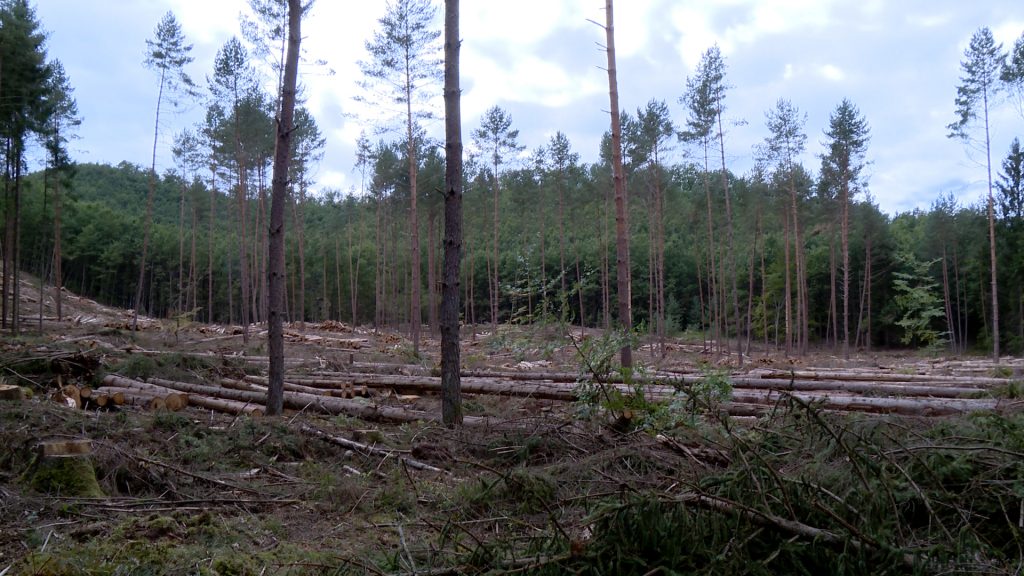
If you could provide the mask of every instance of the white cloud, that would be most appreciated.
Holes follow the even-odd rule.
[[[839,82],[844,80],[846,76],[842,69],[832,64],[827,64],[819,68],[819,74],[828,81]]]

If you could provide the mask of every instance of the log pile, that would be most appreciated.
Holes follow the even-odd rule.
[[[794,401],[813,405],[828,411],[934,416],[996,410],[1004,411],[1024,409],[1024,403],[1003,397],[1012,380],[973,372],[940,374],[878,369],[819,369],[783,370],[763,369],[722,375],[729,396],[714,403],[715,409],[736,416],[758,416],[780,402]],[[404,422],[437,419],[437,414],[410,409],[407,401],[440,395],[441,380],[420,365],[358,363],[350,361],[343,372],[289,365],[285,383],[284,403],[286,410],[348,415],[369,420]],[[143,381],[108,374],[97,389],[66,386],[53,394],[55,400],[77,408],[104,408],[119,405],[131,405],[150,410],[180,410],[190,406],[232,414],[263,415],[269,381],[265,375],[248,375],[240,380],[225,378],[201,384],[151,378]],[[578,401],[580,392],[579,375],[571,372],[495,370],[465,370],[461,382],[463,394],[495,395],[561,402]],[[661,401],[699,397],[709,377],[705,374],[651,371],[628,384],[612,377],[599,385],[629,395],[641,389],[648,400]]]

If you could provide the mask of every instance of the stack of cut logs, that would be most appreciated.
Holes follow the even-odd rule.
[[[715,404],[716,410],[735,416],[759,416],[769,411],[780,401],[810,403],[826,411],[937,416],[992,410],[1021,410],[1024,403],[1014,399],[1016,382],[1011,378],[946,374],[907,374],[892,370],[760,370],[729,375],[730,396]],[[441,388],[440,379],[421,366],[394,364],[349,363],[350,372],[317,371],[311,374],[289,374],[284,385],[284,407],[289,410],[348,415],[364,419],[398,421],[437,420],[438,413],[418,411],[405,404],[367,402],[353,399],[375,389],[389,397],[407,401],[423,394],[437,395]],[[98,389],[64,387],[59,398],[71,406],[86,407],[128,403],[152,409],[176,410],[191,405],[233,414],[262,415],[267,394],[268,377],[248,375],[241,380],[221,379],[218,385],[204,385],[149,378],[145,382],[109,374]],[[553,401],[576,401],[579,393],[576,373],[566,372],[523,372],[467,369],[461,376],[462,393],[519,397]],[[703,374],[658,372],[639,377],[631,385],[612,378],[605,384],[628,395],[639,384],[649,400],[668,400],[698,393],[706,378]]]
[[[155,386],[150,386],[143,382],[108,375],[104,380],[104,385],[95,389],[85,386],[65,385],[51,395],[51,399],[73,408],[86,409],[111,408],[116,406],[129,405],[141,407],[153,411],[159,410],[180,411],[189,405],[189,398],[187,394],[168,390]]]

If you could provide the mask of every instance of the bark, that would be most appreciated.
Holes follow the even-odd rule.
[[[719,100],[717,113],[719,149],[721,158],[721,175],[725,201],[727,236],[727,245],[728,279],[731,285],[731,296],[735,322],[735,331],[738,365],[743,366],[743,348],[741,344],[742,337],[741,318],[739,306],[737,282],[737,274],[734,243],[734,231],[731,198],[725,154],[724,141],[724,131],[722,125],[722,109],[721,100]]]
[[[850,202],[849,191],[849,178],[843,177],[843,184],[841,240],[843,276],[842,298],[843,302],[843,355],[846,360],[850,360],[850,332],[849,325],[850,305],[850,268],[849,245],[849,206]]]
[[[459,0],[445,0],[445,84],[444,90],[445,108],[446,148],[444,216],[444,254],[440,319],[441,339],[442,420],[446,426],[460,426],[463,421],[461,398],[459,326],[460,269],[462,246],[462,154],[460,68]]]
[[[616,272],[617,278],[618,324],[627,335],[632,328],[631,283],[631,268],[629,246],[628,206],[624,173],[622,161],[621,123],[618,96],[616,59],[615,54],[613,0],[606,0],[606,50],[607,54],[612,142],[612,166],[615,195],[616,229]],[[629,369],[632,365],[632,350],[628,343],[620,350],[620,360],[622,367]]]
[[[430,332],[432,336],[437,334],[439,326],[438,323],[438,312],[435,287],[437,282],[435,264],[435,241],[436,237],[435,233],[436,211],[432,205],[428,215],[427,253],[428,297],[428,323]]]
[[[422,320],[421,303],[421,285],[420,252],[417,200],[418,193],[417,186],[417,175],[418,171],[417,156],[418,152],[414,138],[412,104],[412,85],[410,77],[407,73],[405,88],[406,118],[409,163],[408,168],[410,187],[410,242],[411,264],[411,299],[409,307],[410,315],[411,338],[413,345],[413,354],[418,357],[420,350],[420,336]],[[406,57],[406,71],[411,67],[411,57],[407,52]]]
[[[137,330],[138,324],[138,314],[142,304],[146,264],[150,235],[156,180],[156,173],[155,168],[157,144],[158,144],[161,104],[166,81],[166,70],[162,70],[159,85],[154,127],[154,135],[151,162],[151,167],[149,175],[145,219],[143,225],[143,240],[140,258],[138,282],[136,288],[132,324],[132,330]]]
[[[288,163],[291,147],[301,32],[301,0],[288,0],[288,44],[283,83],[281,89],[281,110],[278,118],[272,186],[272,202],[269,235],[269,296],[268,347],[270,383],[266,398],[267,414],[271,416],[279,415],[283,412],[284,342],[283,328],[285,268],[284,263],[284,205],[286,201],[288,181]]]
[[[214,234],[214,222],[216,218],[215,201],[216,197],[215,178],[215,168],[211,163],[210,200],[210,205],[208,217],[208,236],[207,255],[208,259],[207,266],[207,321],[213,324],[213,309],[214,305],[213,296],[213,256]]]
[[[992,339],[993,343],[992,358],[998,364],[1000,356],[1000,341],[997,272],[996,244],[993,188],[992,181],[991,142],[989,116],[989,95],[987,89],[983,93],[984,103],[985,142],[987,165],[987,177],[988,187],[987,210],[989,239],[991,296],[992,314]]]

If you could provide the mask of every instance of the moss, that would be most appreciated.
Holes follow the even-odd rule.
[[[155,375],[158,367],[157,362],[151,357],[139,354],[133,354],[121,361],[116,368],[119,373],[127,378],[140,379],[144,379]]]
[[[34,489],[44,493],[65,496],[88,497],[101,498],[105,496],[98,483],[92,463],[88,457],[55,457],[39,459],[32,468],[28,476],[28,484]]]

